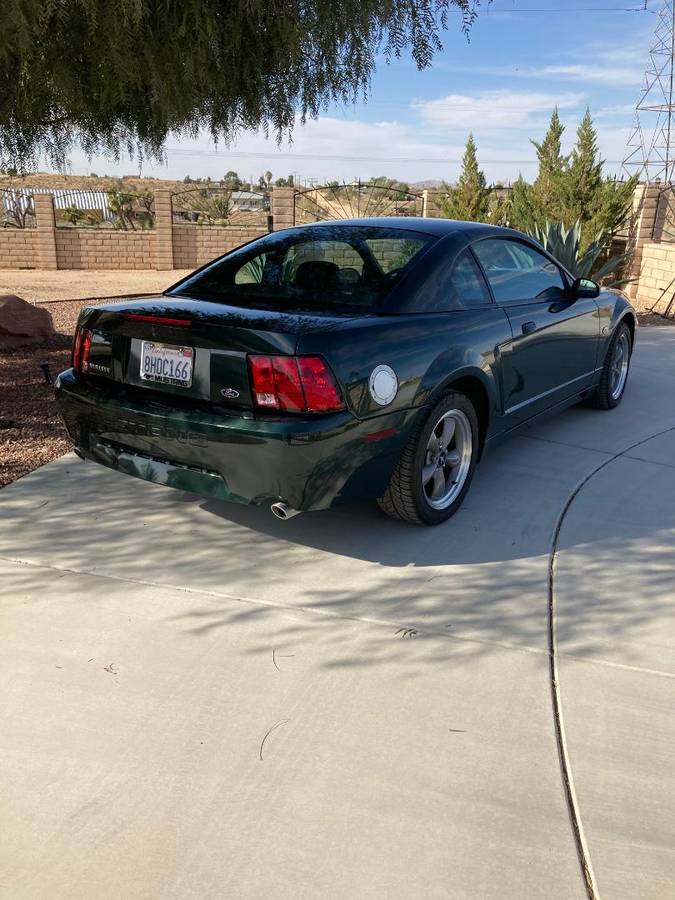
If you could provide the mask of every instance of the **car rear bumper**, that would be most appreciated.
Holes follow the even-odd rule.
[[[56,401],[79,455],[145,480],[240,503],[269,503],[280,500],[297,510],[321,509],[347,502],[379,497],[384,491],[418,409],[386,414],[361,421],[346,411],[313,418],[255,418],[210,408],[180,408],[128,396],[119,384],[113,394],[109,384],[98,385],[75,374],[71,368],[59,376],[56,386]]]

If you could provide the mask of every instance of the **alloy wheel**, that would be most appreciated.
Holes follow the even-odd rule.
[[[458,409],[452,409],[442,415],[432,430],[427,444],[421,478],[423,491],[430,507],[442,511],[452,504],[462,491],[471,467],[473,439],[470,421],[464,412]]]
[[[625,386],[627,377],[630,357],[630,339],[625,329],[619,336],[614,348],[611,362],[610,375],[610,390],[612,399],[617,400],[620,398]]]

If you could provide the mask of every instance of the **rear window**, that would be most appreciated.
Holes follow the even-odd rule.
[[[187,279],[170,293],[175,296],[197,296],[245,307],[309,309],[373,309],[393,288],[403,273],[432,240],[431,236],[408,230],[381,227],[336,225],[307,228],[301,231],[267,236],[230,254]]]

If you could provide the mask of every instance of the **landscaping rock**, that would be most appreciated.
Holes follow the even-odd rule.
[[[7,349],[31,343],[36,343],[54,338],[55,331],[51,315],[47,310],[32,304],[15,295],[1,295],[0,300],[0,348]]]

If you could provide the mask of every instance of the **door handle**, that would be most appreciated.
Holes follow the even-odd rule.
[[[531,334],[537,330],[537,326],[535,321],[529,321],[522,324],[522,334]]]

